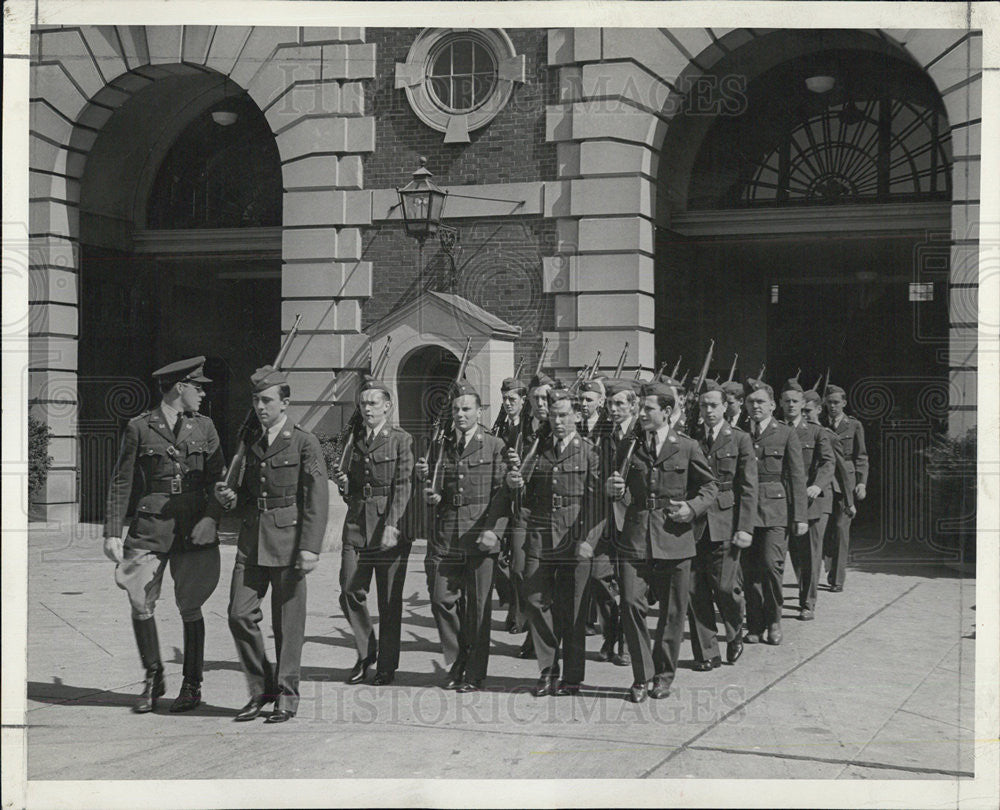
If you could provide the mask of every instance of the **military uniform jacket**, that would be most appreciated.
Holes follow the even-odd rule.
[[[238,495],[238,508],[243,519],[238,540],[238,550],[250,564],[272,567],[292,566],[299,549],[320,553],[328,517],[329,499],[329,482],[322,452],[316,435],[287,420],[267,450],[262,447],[260,433],[249,446],[243,480]]]
[[[621,555],[633,559],[683,559],[695,556],[697,523],[718,495],[718,486],[704,454],[696,441],[670,428],[655,459],[643,440],[638,444],[625,477],[627,506],[624,525],[617,547]],[[694,512],[695,520],[690,523],[673,521],[667,514],[670,499],[687,501]],[[628,443],[622,446],[617,464],[623,463]]]
[[[856,484],[866,484],[868,476],[868,456],[866,448],[864,429],[861,423],[853,417],[845,414],[840,423],[836,428],[828,420],[825,424],[837,435],[849,472],[854,476]]]
[[[534,419],[530,414],[521,419],[517,434],[509,447],[515,447],[519,437],[520,445],[519,456],[523,459],[532,445],[536,436],[540,436],[540,443],[550,440],[550,428],[548,422],[540,421],[537,430],[533,427]],[[527,524],[530,514],[524,499],[524,489],[510,494],[509,500],[511,509],[513,527],[522,528]]]
[[[480,424],[462,452],[458,453],[456,436],[453,431],[446,436],[443,447],[441,486],[442,499],[435,510],[435,531],[432,540],[433,552],[443,556],[451,556],[459,554],[485,554],[476,544],[482,532],[489,530],[502,537],[507,527],[509,515],[504,479],[506,474],[505,447],[503,440],[487,434]],[[498,553],[498,548],[488,553]]]
[[[127,425],[108,493],[104,536],[122,537],[127,510],[134,484],[138,480],[139,497],[134,518],[125,537],[124,546],[160,552],[181,551],[204,547],[190,544],[191,529],[205,515],[218,520],[222,510],[212,494],[215,482],[221,479],[224,462],[216,429],[210,418],[197,413],[177,416],[183,422],[176,438],[161,409],[157,408],[132,419]]]
[[[784,527],[796,522],[807,522],[806,476],[801,445],[794,429],[772,417],[767,427],[758,439],[752,439],[758,463],[758,476],[759,488],[756,527]]]
[[[578,435],[573,436],[564,450],[560,453],[552,435],[543,438],[530,478],[527,482],[522,496],[528,516],[525,550],[526,556],[536,558],[575,557],[580,544],[599,522],[600,504],[603,498],[599,459],[592,444]]]
[[[410,543],[403,520],[412,493],[411,482],[414,463],[412,436],[404,430],[386,424],[382,426],[369,445],[366,439],[367,428],[354,438],[348,474],[348,485],[345,499],[348,505],[343,531],[343,543],[359,548],[377,548],[381,544],[384,527],[390,526],[401,530],[400,543]]]
[[[509,417],[505,422],[497,437],[504,442],[505,447],[510,448],[515,447],[518,437],[522,431],[522,422],[520,421],[515,425],[511,423]]]
[[[807,506],[808,521],[818,519],[824,514],[828,514],[832,511],[833,491],[833,482],[836,464],[830,433],[820,425],[809,423],[803,417],[795,429],[802,447],[807,487],[814,485],[821,488],[822,493]]]
[[[707,436],[702,437],[701,445],[719,488],[718,496],[710,505],[700,526],[708,530],[710,539],[714,542],[729,542],[738,530],[752,535],[757,513],[758,481],[757,460],[749,434],[722,421],[718,433],[711,445],[706,442]]]
[[[856,483],[853,466],[849,465],[845,456],[837,434],[829,427],[821,426],[823,430],[827,432],[835,458],[835,472],[832,483],[833,491],[842,495],[846,504],[853,508],[854,504],[854,496],[853,491]]]

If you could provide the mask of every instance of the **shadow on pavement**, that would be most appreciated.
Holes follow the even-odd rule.
[[[55,705],[112,708],[130,710],[140,689],[137,683],[135,693],[127,693],[68,685],[57,679],[53,683],[27,681],[27,696],[28,700]],[[193,711],[172,715],[176,717],[195,716],[226,716],[233,713],[232,709],[204,703]],[[174,696],[170,692],[170,686],[168,683],[168,694],[159,699],[156,714],[168,713],[169,706]]]

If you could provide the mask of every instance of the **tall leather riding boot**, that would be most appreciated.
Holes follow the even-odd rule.
[[[175,713],[188,711],[197,707],[201,702],[200,686],[202,679],[204,654],[205,626],[203,619],[183,623],[184,639],[183,682],[178,697],[174,700],[170,708],[170,712]]]
[[[142,664],[145,670],[145,681],[143,690],[132,709],[136,713],[149,713],[155,708],[157,698],[165,694],[165,686],[162,663],[160,657],[157,629],[154,617],[145,620],[133,619],[133,627]]]

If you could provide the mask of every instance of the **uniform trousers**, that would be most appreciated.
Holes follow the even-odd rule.
[[[689,609],[689,619],[692,649],[696,660],[707,661],[720,655],[717,637],[716,604],[723,622],[727,643],[736,640],[741,633],[744,602],[740,573],[741,549],[729,540],[714,542],[709,535],[711,530],[707,529],[697,543],[691,582],[691,601]]]
[[[410,549],[410,544],[400,544],[388,550],[374,549],[360,549],[345,542],[342,549],[339,580],[341,589],[339,604],[352,629],[358,658],[377,662],[377,671],[386,674],[394,673],[399,665],[404,582]],[[376,586],[379,630],[377,639],[367,602],[373,574]]]
[[[525,582],[525,573],[526,555],[525,551],[526,535],[526,521],[523,516],[512,519],[508,530],[510,546],[510,558],[508,573],[511,585],[511,600],[508,612],[508,618],[513,620],[519,627],[527,627],[529,620],[529,608],[526,601]],[[519,511],[515,506],[515,511]]]
[[[617,600],[618,592],[615,569],[607,544],[603,544],[605,548],[599,548],[593,557],[591,569],[590,600],[596,607],[600,619],[603,639],[602,649],[612,650],[620,637],[620,626]]]
[[[496,561],[496,554],[444,554],[432,548],[425,559],[425,569],[432,612],[441,640],[446,663],[450,668],[458,662],[464,673],[464,680],[476,683],[486,679],[490,648],[491,620],[491,600]]]
[[[220,553],[218,544],[196,549],[166,553],[127,547],[123,550],[123,561],[115,567],[115,581],[118,587],[126,591],[130,602],[132,619],[145,620],[153,617],[156,603],[159,599],[164,571],[168,564],[173,581],[175,601],[184,623],[202,620],[202,606],[216,589],[220,576]]]
[[[674,679],[683,638],[683,629],[690,598],[692,567],[692,558],[640,560],[622,558],[620,564],[623,621],[625,636],[631,658],[635,684],[655,680],[668,687]],[[654,635],[650,638],[647,622],[649,610],[648,592],[656,597],[661,607]]]
[[[527,557],[525,564],[525,597],[529,612],[529,626],[540,673],[554,677],[560,673],[560,657],[562,661],[562,680],[569,684],[582,684],[585,672],[587,600],[593,560],[568,556],[541,558],[534,556]]]
[[[299,701],[300,661],[305,632],[307,587],[305,574],[291,566],[261,566],[248,562],[245,556],[238,551],[232,577],[229,607],[229,624],[248,683],[251,696],[277,696],[277,708],[296,712]],[[276,668],[268,661],[260,628],[262,617],[261,603],[269,588],[271,592],[271,621],[275,640]]]
[[[830,515],[827,513],[818,518],[807,521],[809,528],[807,534],[789,537],[789,553],[798,584],[799,604],[801,609],[815,610],[817,599],[817,586],[820,574],[822,561],[824,537]]]
[[[784,526],[771,527],[755,527],[752,544],[742,555],[744,572],[746,604],[747,630],[751,633],[759,635],[771,625],[780,622],[783,603],[782,588],[785,558],[788,550],[788,529]]]
[[[846,567],[849,555],[850,535],[850,529],[853,519],[847,515],[843,495],[835,492],[832,514],[825,533],[824,550],[824,562],[828,575],[827,580],[829,585],[843,588],[846,576]]]

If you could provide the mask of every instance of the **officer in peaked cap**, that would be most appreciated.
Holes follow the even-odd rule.
[[[248,683],[251,698],[234,719],[247,722],[260,715],[265,705],[274,701],[277,706],[266,722],[277,723],[294,718],[299,702],[300,661],[306,623],[306,575],[317,566],[328,515],[328,477],[318,438],[288,418],[287,410],[292,393],[285,373],[266,365],[251,375],[252,407],[259,420],[259,430],[249,437],[246,467],[238,493],[221,486],[215,496],[228,508],[236,507],[243,520],[239,534],[228,607],[229,624]],[[272,630],[278,640],[276,665],[267,660],[260,626],[262,601],[268,590],[272,589]]]
[[[864,429],[860,421],[844,412],[847,397],[844,389],[836,385],[827,385],[825,393],[826,417],[824,424],[833,430],[838,439],[849,470],[855,479],[853,491],[854,507],[865,498],[869,468]],[[845,582],[850,540],[850,530],[854,511],[843,492],[835,495],[832,517],[827,526],[825,541],[824,560],[828,574],[828,583],[831,592],[842,592]]]
[[[425,568],[433,616],[438,629],[446,664],[450,668],[442,687],[465,693],[480,690],[486,677],[490,650],[491,620],[491,597],[500,542],[509,521],[510,514],[504,484],[506,469],[503,441],[487,432],[480,423],[481,401],[478,391],[464,380],[451,389],[451,428],[445,436],[440,459],[440,474],[437,481],[428,480],[431,472],[425,462],[420,465],[417,477],[427,482],[423,496],[434,512],[434,527],[425,558]]]
[[[633,702],[667,697],[676,672],[690,594],[692,561],[696,553],[695,525],[719,493],[716,481],[698,443],[675,430],[671,421],[676,413],[676,387],[663,381],[644,384],[640,391],[641,407],[639,418],[643,433],[623,478],[619,471],[626,459],[628,448],[620,449],[615,470],[605,484],[607,496],[620,501],[628,495],[624,524],[616,551],[620,554],[625,633],[632,661],[633,679],[627,698]],[[646,625],[648,611],[647,590],[656,595],[663,613],[651,642]]]
[[[208,379],[203,372],[205,358],[201,356],[166,365],[153,373],[163,399],[156,409],[139,415],[128,423],[108,492],[104,538],[104,553],[117,564],[114,581],[129,595],[133,627],[145,676],[144,688],[133,709],[138,713],[151,712],[165,689],[154,611],[166,565],[170,565],[175,597],[183,622],[184,642],[183,685],[170,711],[184,712],[199,706],[203,666],[205,627],[201,608],[217,586],[220,572],[220,558],[216,529],[221,510],[211,493],[225,466],[218,435],[211,419],[198,413]],[[126,514],[137,470],[141,484],[135,516],[126,526]]]
[[[813,620],[816,605],[817,585],[821,562],[824,530],[832,507],[833,483],[836,467],[836,461],[830,434],[824,427],[808,420],[804,412],[805,394],[800,383],[795,379],[789,379],[782,388],[781,403],[786,423],[795,429],[802,448],[807,487],[806,492],[808,505],[807,518],[809,529],[805,535],[792,535],[789,539],[789,551],[799,587],[800,620]]]
[[[412,493],[411,480],[414,462],[412,437],[408,432],[387,423],[393,407],[391,391],[384,382],[369,376],[361,385],[357,398],[364,428],[353,434],[347,469],[337,471],[338,486],[348,506],[343,531],[340,577],[340,605],[352,628],[358,658],[347,679],[347,683],[359,683],[366,679],[369,667],[376,666],[374,685],[391,684],[399,662],[404,581],[412,541],[404,521]],[[367,603],[373,573],[376,585],[379,617],[377,638]]]

